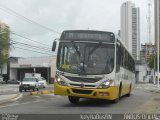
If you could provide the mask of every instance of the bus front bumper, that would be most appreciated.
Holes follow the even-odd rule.
[[[94,88],[82,88],[78,87],[66,86],[59,85],[58,83],[54,83],[54,94],[57,95],[69,96],[73,96],[83,98],[87,98],[100,99],[113,100],[117,98],[118,94],[118,87],[114,86],[110,86],[110,87],[106,89]]]

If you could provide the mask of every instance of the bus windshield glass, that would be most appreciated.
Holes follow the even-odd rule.
[[[94,43],[84,42],[61,42],[59,46],[59,50],[57,60],[57,68],[62,71],[76,74],[94,75],[107,74],[108,74],[112,72],[114,67],[114,53],[115,45],[113,44],[98,42]]]

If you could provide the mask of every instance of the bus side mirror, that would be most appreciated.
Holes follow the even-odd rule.
[[[57,43],[56,41],[53,42],[52,51],[55,51]]]

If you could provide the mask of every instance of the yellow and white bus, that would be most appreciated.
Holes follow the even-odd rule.
[[[58,41],[54,41],[52,49],[54,52],[58,48],[57,56],[56,69],[56,74],[54,86],[54,95],[61,95],[68,96],[70,102],[75,103],[79,102],[79,98],[83,98],[104,99],[113,101],[114,103],[118,102],[119,98],[124,95],[129,96],[134,86],[135,80],[135,63],[133,58],[116,35],[111,32],[100,31],[86,30],[69,30],[62,32],[60,39]]]

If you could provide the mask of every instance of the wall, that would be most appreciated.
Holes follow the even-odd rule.
[[[2,74],[7,74],[7,64],[4,64],[2,67]]]
[[[10,71],[10,79],[12,79],[16,80],[17,78],[17,69],[15,68],[11,68]]]
[[[54,83],[54,79],[56,74],[56,57],[52,57],[51,64],[51,79]]]

